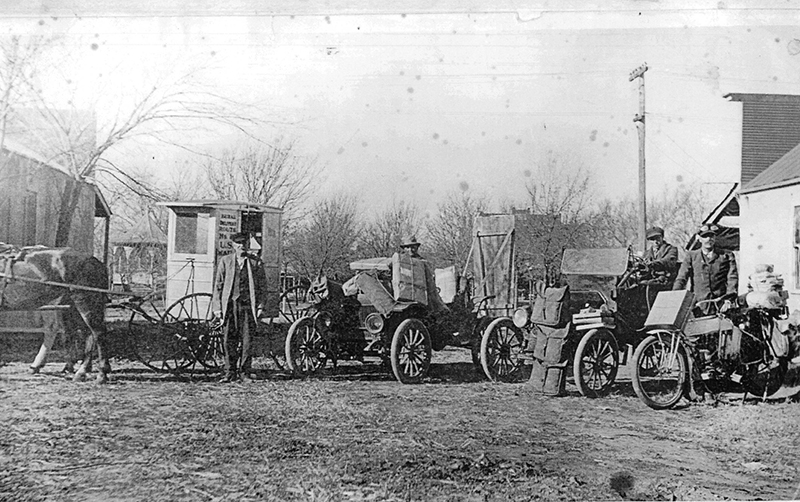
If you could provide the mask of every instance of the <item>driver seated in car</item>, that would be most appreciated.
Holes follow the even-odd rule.
[[[646,237],[648,245],[643,257],[644,263],[651,273],[651,281],[672,286],[675,279],[678,266],[678,251],[676,247],[664,240],[664,230],[660,227],[655,226],[648,229],[646,233]]]

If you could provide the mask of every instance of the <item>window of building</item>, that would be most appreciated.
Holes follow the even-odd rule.
[[[794,289],[800,289],[800,206],[794,206],[794,233],[793,237],[794,251]]]
[[[175,246],[175,253],[192,254],[208,254],[208,245],[209,213],[199,212],[187,212],[183,213],[177,212],[176,217]]]

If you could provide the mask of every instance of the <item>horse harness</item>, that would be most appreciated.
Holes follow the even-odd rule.
[[[43,246],[32,246],[20,248],[8,244],[0,243],[0,259],[4,262],[5,266],[2,272],[3,281],[0,284],[0,311],[3,307],[5,302],[5,290],[8,284],[14,281],[13,267],[16,262],[24,261],[28,251],[45,247]]]

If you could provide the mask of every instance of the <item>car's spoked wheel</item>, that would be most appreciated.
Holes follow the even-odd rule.
[[[391,362],[393,373],[398,381],[405,384],[418,383],[427,376],[432,356],[432,347],[430,336],[423,322],[417,319],[406,319],[396,328],[391,345]]]
[[[512,320],[504,317],[494,320],[485,330],[481,345],[481,364],[487,377],[492,381],[505,382],[513,382],[522,379],[524,375],[523,369],[524,363],[522,356],[525,348],[525,339],[521,329],[515,326]]]
[[[294,322],[290,328],[285,341],[285,353],[287,365],[296,375],[304,377],[309,376],[323,369],[327,361],[326,344],[321,332],[316,328],[314,319],[310,317],[304,317]]]
[[[606,394],[615,380],[618,371],[619,361],[619,351],[616,339],[607,329],[596,329],[590,331],[583,336],[575,352],[573,364],[573,372],[576,386],[582,395],[589,397],[598,397]]]

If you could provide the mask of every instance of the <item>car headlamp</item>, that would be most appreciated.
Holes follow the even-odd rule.
[[[367,331],[372,334],[376,334],[380,333],[383,329],[385,324],[383,316],[381,314],[373,312],[368,315],[365,319],[364,324]]]
[[[523,308],[519,308],[514,311],[512,318],[513,323],[516,327],[521,328],[525,327],[528,323],[530,317],[527,309]]]

